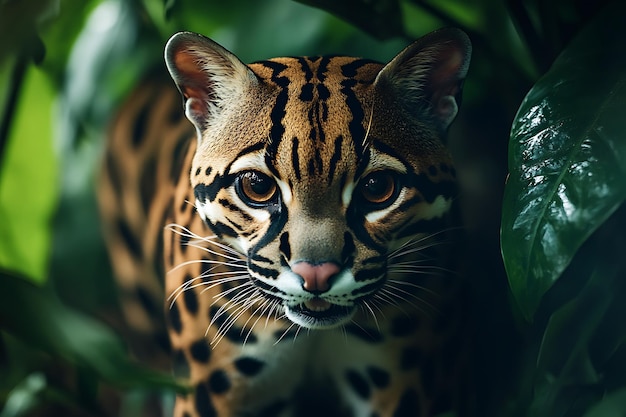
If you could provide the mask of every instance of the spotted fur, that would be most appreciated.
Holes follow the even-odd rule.
[[[172,84],[157,79],[147,82],[128,101],[114,125],[106,154],[100,198],[113,265],[124,295],[125,313],[136,332],[157,338],[147,347],[169,346],[175,374],[191,386],[191,394],[176,398],[175,416],[431,416],[465,407],[462,356],[467,303],[462,277],[454,273],[456,253],[453,249],[458,230],[456,174],[443,138],[457,111],[470,56],[470,42],[460,30],[446,29],[429,34],[405,49],[386,65],[364,59],[340,56],[277,58],[246,65],[222,47],[198,34],[180,33],[171,38],[165,51],[167,67],[183,99],[184,119]],[[159,316],[164,304],[168,339]],[[140,351],[154,358],[158,348]]]

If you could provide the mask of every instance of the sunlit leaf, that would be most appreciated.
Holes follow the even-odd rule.
[[[513,295],[526,318],[531,319],[543,295],[559,277],[583,242],[616,210],[626,197],[626,119],[623,112],[626,99],[626,55],[620,52],[626,42],[626,27],[620,19],[620,10],[611,10],[599,17],[561,54],[550,70],[531,90],[520,107],[512,128],[509,150],[510,176],[505,190],[501,236],[503,256]]]
[[[50,242],[50,222],[57,200],[57,161],[52,146],[52,110],[54,93],[48,79],[40,69],[29,68],[19,99],[16,117],[13,121],[9,139],[1,161],[0,172],[0,266],[21,272],[26,276],[41,282],[47,278],[47,266]]]

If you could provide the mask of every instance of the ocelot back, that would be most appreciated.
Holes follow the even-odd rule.
[[[165,59],[170,73],[183,98],[185,119],[181,116],[179,96],[169,84],[153,80],[138,89],[122,109],[114,125],[105,158],[100,197],[110,253],[123,295],[125,312],[136,333],[158,334],[164,310],[175,374],[192,387],[190,394],[176,398],[175,416],[432,416],[465,408],[463,357],[467,303],[463,278],[454,273],[459,226],[456,213],[457,190],[453,165],[443,139],[458,109],[462,83],[468,68],[471,50],[466,34],[451,28],[430,33],[405,49],[387,64],[347,56],[278,58],[247,65],[213,41],[192,33],[176,33],[166,45]]]

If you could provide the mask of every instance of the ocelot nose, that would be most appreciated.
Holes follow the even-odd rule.
[[[329,290],[330,286],[330,279],[341,271],[337,264],[330,262],[326,262],[314,265],[304,261],[293,264],[292,271],[300,276],[304,281],[303,288],[308,291],[315,293],[322,293]]]

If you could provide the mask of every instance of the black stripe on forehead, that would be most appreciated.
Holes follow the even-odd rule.
[[[329,168],[328,181],[329,185],[332,181],[338,163],[342,158],[342,150],[343,136],[339,135],[335,140],[335,144],[334,151],[329,163]]]
[[[263,149],[266,145],[266,143],[262,141],[256,143],[245,148],[238,153],[227,166],[224,171],[225,175],[230,173],[232,165],[245,155],[257,152]]]
[[[279,88],[279,92],[276,98],[276,101],[270,113],[271,126],[269,139],[270,145],[267,150],[270,157],[275,157],[281,141],[285,132],[285,127],[283,121],[286,114],[286,106],[289,98],[288,87],[290,81],[287,76],[281,76],[281,73],[289,67],[284,64],[272,61],[260,61],[259,64],[264,66],[272,71],[270,79]],[[273,169],[273,163],[267,166]]]
[[[354,87],[360,82],[355,78],[359,69],[366,65],[375,63],[375,61],[363,59],[357,59],[345,65],[341,66],[341,73],[346,79],[341,82],[341,92],[344,94],[346,103],[352,115],[352,119],[349,123],[349,130],[352,137],[357,155],[360,156],[363,151],[363,143],[366,133],[364,126],[364,122],[365,114],[361,103],[358,99],[354,91]]]

